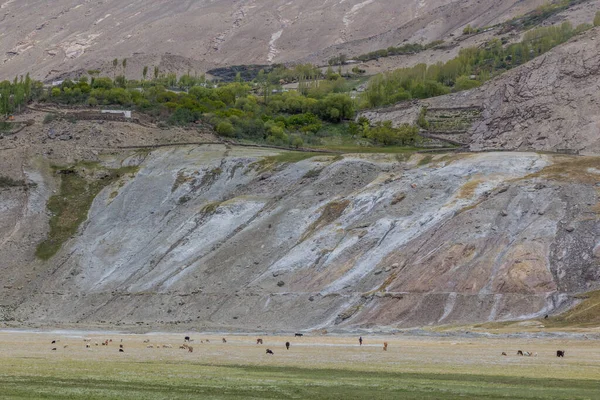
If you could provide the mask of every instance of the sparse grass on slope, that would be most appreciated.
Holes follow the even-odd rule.
[[[135,172],[138,167],[125,167],[118,169],[105,169],[96,164],[84,163],[70,168],[57,169],[61,177],[60,192],[49,199],[47,207],[52,214],[49,222],[50,228],[47,239],[38,245],[35,256],[43,260],[47,260],[54,256],[68,239],[77,232],[78,227],[87,219],[88,212],[94,199],[102,189],[121,178],[125,174]],[[90,170],[94,171],[88,174]]]
[[[570,310],[557,316],[541,321],[546,328],[581,327],[596,327],[600,326],[600,290],[575,296],[583,301],[582,302]]]
[[[294,163],[298,162],[321,155],[321,154],[310,152],[306,152],[286,151],[273,156],[264,157],[264,158],[252,164],[254,167],[261,172],[265,171],[270,170],[276,166],[276,165]]]

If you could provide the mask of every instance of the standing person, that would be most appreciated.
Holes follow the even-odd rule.
[[[363,339],[362,336],[360,337],[359,338],[359,344],[361,347],[363,343]]]

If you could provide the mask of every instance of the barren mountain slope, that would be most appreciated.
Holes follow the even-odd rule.
[[[403,103],[384,109],[364,112],[373,121],[393,120],[397,123],[416,122],[422,106],[431,111],[438,109],[482,108],[480,116],[462,136],[461,140],[473,150],[501,149],[506,150],[537,150],[556,151],[566,150],[589,154],[598,154],[600,150],[600,29],[594,28],[528,63],[502,75],[479,88],[417,102]]]
[[[142,325],[165,328],[178,324],[200,328],[249,330],[350,329],[357,327],[400,327],[519,318],[551,312],[574,302],[572,295],[599,287],[597,243],[600,235],[597,213],[598,192],[592,183],[599,182],[598,159],[510,153],[401,158],[383,155],[334,157],[319,156],[295,163],[279,164],[269,151],[214,146],[162,148],[152,152],[101,156],[105,166],[139,165],[138,171],[110,184],[96,197],[86,221],[50,262],[33,261],[32,249],[45,235],[43,204],[58,186],[59,175],[28,161],[24,173],[37,184],[24,193],[0,190],[0,205],[9,211],[3,214],[0,243],[7,260],[19,257],[27,262],[3,271],[5,286],[1,289],[4,319],[46,324],[66,323]],[[10,236],[16,226],[36,221],[27,231],[29,240]]]
[[[143,65],[161,65],[162,69],[181,72],[192,70],[202,71],[216,65],[284,62],[301,59],[337,44],[350,43],[342,49],[354,54],[398,44],[406,39],[430,42],[471,23],[481,26],[527,12],[540,4],[541,0],[505,0],[501,1],[443,0],[430,1],[408,0],[306,0],[290,2],[281,0],[258,1],[254,0],[185,1],[145,0],[122,1],[110,0],[99,2],[91,1],[59,0],[51,2],[36,0],[13,1],[0,0],[0,78],[9,78],[31,71],[36,78],[47,79],[72,70],[107,67],[113,58],[129,58],[128,75],[139,77]],[[334,48],[313,59],[320,60],[339,49]]]

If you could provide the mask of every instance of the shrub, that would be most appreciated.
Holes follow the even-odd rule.
[[[224,136],[233,136],[235,132],[235,130],[233,126],[230,122],[226,121],[223,121],[218,124],[217,125],[215,129],[218,134]]]
[[[51,113],[47,114],[46,114],[43,121],[44,124],[48,124],[60,118],[59,115]]]

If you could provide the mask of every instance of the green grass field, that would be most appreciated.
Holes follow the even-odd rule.
[[[339,369],[310,369],[293,367],[239,366],[220,366],[197,364],[166,364],[155,362],[117,362],[113,363],[85,362],[70,362],[59,365],[31,360],[20,360],[9,368],[3,366],[0,378],[1,398],[16,399],[185,399],[194,398],[217,399],[470,399],[598,399],[600,395],[600,381],[589,380],[543,379],[480,375],[445,374],[368,372]]]
[[[138,399],[142,400],[169,399],[472,399],[600,399],[600,342],[593,340],[534,339],[485,339],[386,337],[365,337],[367,344],[359,347],[355,337],[319,336],[301,338],[266,336],[264,345],[257,345],[253,336],[229,336],[227,343],[221,343],[221,336],[195,335],[194,353],[179,349],[181,334],[92,336],[89,342],[82,342],[82,336],[0,332],[0,399]],[[518,357],[515,349],[540,352],[538,357]],[[111,336],[115,341],[108,346],[94,345]],[[567,357],[558,359],[555,355],[556,349],[566,349]],[[381,346],[384,340],[389,342],[389,350],[384,352]],[[284,341],[292,341],[291,350],[285,350]],[[275,350],[273,356],[265,354],[265,347]],[[117,343],[123,344],[126,353],[119,353]],[[61,339],[58,344],[50,344],[54,339]],[[508,356],[501,356],[502,351],[508,352]],[[167,348],[160,344],[174,344]]]

